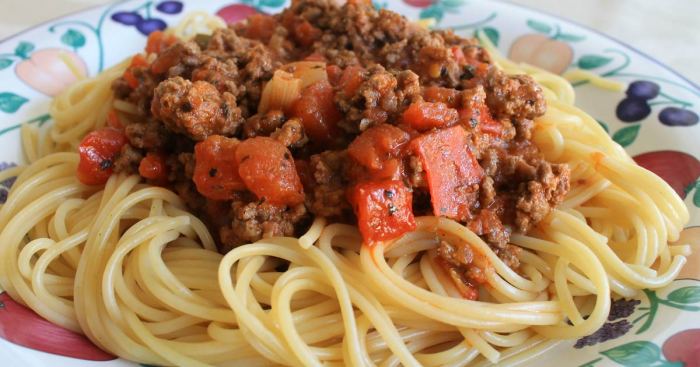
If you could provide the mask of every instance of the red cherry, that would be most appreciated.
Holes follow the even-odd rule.
[[[429,6],[433,4],[435,0],[402,0],[407,4],[416,7],[420,8],[424,8]]]
[[[684,189],[689,185],[695,182],[700,175],[700,161],[693,156],[683,152],[676,151],[664,150],[644,153],[633,157],[637,164],[653,172],[663,179],[684,199],[686,195]]]
[[[1,293],[0,298],[0,336],[10,342],[32,349],[54,354],[87,360],[100,361],[106,361],[116,359],[116,357],[101,350],[83,335],[76,333],[53,324],[43,318],[30,309],[12,300],[7,293]]]
[[[700,367],[700,329],[689,329],[675,334],[665,341],[662,347],[663,354],[669,362],[681,362],[686,367]]]
[[[251,15],[258,12],[255,8],[248,5],[242,4],[233,4],[224,7],[220,9],[216,12],[216,15],[222,18],[228,24],[236,23],[245,19]]]

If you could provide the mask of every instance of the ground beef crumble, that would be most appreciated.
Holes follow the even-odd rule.
[[[111,84],[116,99],[134,106],[122,123],[128,142],[113,165],[117,172],[138,172],[139,162],[149,153],[165,154],[168,169],[167,186],[177,192],[191,209],[201,215],[217,238],[221,251],[266,237],[300,235],[315,215],[352,224],[356,219],[348,199],[348,185],[365,170],[348,154],[347,145],[370,128],[384,124],[403,127],[412,138],[428,132],[402,126],[405,110],[413,104],[425,102],[426,88],[439,87],[445,94],[444,103],[460,112],[456,123],[467,131],[468,151],[475,157],[484,174],[480,182],[469,186],[472,199],[464,224],[486,241],[505,263],[517,269],[519,248],[508,243],[512,231],[527,232],[544,219],[563,199],[569,188],[569,169],[564,165],[547,162],[531,140],[534,120],[547,111],[542,89],[529,75],[507,75],[493,65],[489,54],[473,39],[465,39],[448,30],[429,31],[386,9],[378,11],[361,1],[351,1],[339,7],[330,0],[298,0],[278,16],[257,15],[265,28],[253,28],[252,19],[215,31],[212,35],[174,44],[149,59],[160,67],[134,66],[129,69],[137,85],[121,76]],[[274,205],[243,189],[227,202],[202,197],[193,181],[195,166],[194,145],[212,136],[246,139],[268,137],[288,148],[304,187],[304,203],[295,205]],[[332,106],[340,118],[333,126],[338,142],[313,141],[309,136],[319,127],[283,108],[257,113],[263,88],[281,65],[308,58],[324,60],[338,75],[327,75],[333,90]],[[402,180],[412,194],[415,215],[432,214],[428,172],[417,155],[406,147],[398,158],[386,152],[378,158],[396,165],[381,168]],[[474,264],[470,247],[441,242],[436,253],[450,277],[465,285],[478,283],[484,276]],[[346,89],[338,83],[348,66],[360,67],[356,88]],[[490,127],[484,127],[478,122],[492,119]],[[467,285],[460,292],[474,292]]]

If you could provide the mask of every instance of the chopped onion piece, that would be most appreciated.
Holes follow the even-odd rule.
[[[264,87],[258,109],[258,113],[264,113],[271,110],[280,110],[285,111],[301,96],[301,80],[290,73],[278,69],[271,80]]]
[[[322,80],[327,80],[328,78],[326,71],[326,63],[319,61],[301,61],[297,62],[294,62],[284,65],[281,69],[293,74],[297,78],[301,79],[301,89],[305,88],[310,85]]]

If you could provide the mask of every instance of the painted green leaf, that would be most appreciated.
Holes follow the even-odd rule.
[[[86,38],[81,32],[74,29],[68,29],[60,38],[61,42],[65,44],[74,49],[82,47],[86,44]]]
[[[386,1],[382,2],[376,0],[372,0],[372,4],[376,10],[379,10],[387,8],[388,5]]]
[[[10,66],[13,62],[11,59],[7,58],[0,58],[0,70],[4,69]]]
[[[611,62],[612,58],[607,57],[598,55],[584,55],[579,59],[577,64],[579,68],[586,70],[594,69],[605,65]]]
[[[600,352],[601,353],[613,361],[624,366],[649,366],[660,361],[660,350],[658,346],[653,343],[646,341],[636,341],[625,344]]]
[[[551,26],[545,23],[533,20],[527,20],[527,26],[536,31],[540,33],[550,34],[551,30],[552,30]]]
[[[582,364],[578,367],[592,367],[603,359],[602,357],[599,357],[595,359],[588,362],[584,364]]]
[[[443,0],[439,2],[445,7],[452,8],[463,6],[462,5],[466,2],[463,0]]]
[[[601,127],[605,130],[605,132],[609,134],[609,129],[608,125],[604,122],[600,120],[596,120]]]
[[[660,363],[654,366],[657,367],[686,367],[686,364],[683,362],[677,361],[673,362],[669,361],[660,361]]]
[[[441,21],[444,15],[444,11],[442,7],[437,4],[436,4],[429,7],[425,8],[420,12],[419,17],[421,19],[425,19],[434,18],[437,22]]]
[[[693,196],[693,203],[696,207],[700,208],[700,188],[697,188],[696,186],[696,190],[694,195]]]
[[[29,42],[21,41],[15,49],[15,54],[20,57],[24,59],[25,59],[29,58],[29,54],[35,49],[35,45]]]
[[[498,30],[492,27],[483,27],[483,32],[488,38],[494,46],[498,46],[499,41],[500,39],[500,35]]]
[[[619,130],[613,134],[613,140],[619,144],[623,147],[627,147],[635,141],[638,135],[640,127],[640,124],[636,124],[628,127],[623,128]]]
[[[577,35],[563,33],[556,36],[556,39],[561,41],[568,42],[577,42],[581,41],[585,39],[585,36],[581,36]]]
[[[268,7],[278,7],[282,6],[285,2],[285,0],[261,0],[260,3],[260,5]]]
[[[685,304],[690,304],[700,302],[700,286],[687,286],[675,290],[671,292],[668,296],[668,300],[678,303]]]
[[[17,111],[22,105],[28,101],[26,98],[20,96],[10,92],[2,92],[0,95],[0,110],[6,113],[13,113]]]

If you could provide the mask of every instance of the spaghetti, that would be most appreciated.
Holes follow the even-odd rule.
[[[558,340],[591,334],[605,322],[612,297],[632,297],[641,288],[661,288],[673,280],[684,264],[690,246],[670,246],[688,219],[687,209],[667,183],[635,164],[589,115],[573,106],[574,92],[566,80],[533,67],[511,63],[491,51],[500,67],[509,74],[528,74],[545,88],[548,112],[537,120],[532,139],[548,161],[570,165],[572,187],[565,200],[528,234],[512,234],[510,242],[520,247],[520,272],[509,268],[487,243],[462,224],[443,217],[416,217],[416,229],[398,238],[365,246],[356,226],[329,222],[318,216],[303,236],[267,238],[237,247],[224,255],[217,253],[214,239],[201,219],[188,212],[181,198],[165,188],[144,184],[139,176],[112,175],[104,186],[85,186],[75,176],[80,156],[74,151],[85,134],[103,126],[110,108],[129,109],[113,99],[109,86],[129,65],[125,61],[91,79],[81,80],[54,100],[50,110],[55,122],[46,136],[25,126],[21,131],[28,165],[0,172],[0,180],[17,175],[17,179],[0,213],[0,285],[14,298],[53,323],[88,336],[98,347],[132,361],[161,365],[319,365],[446,366],[497,363],[508,366],[541,353]],[[466,300],[436,262],[437,248],[441,241],[469,244],[485,267],[485,280],[479,300]],[[178,37],[189,37],[186,28],[198,33],[221,22],[200,14],[175,30]]]

